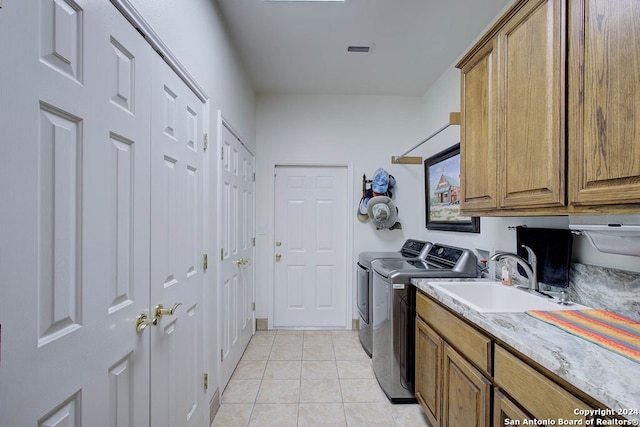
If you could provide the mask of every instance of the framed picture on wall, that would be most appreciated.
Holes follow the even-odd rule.
[[[426,228],[432,230],[440,230],[479,233],[480,229],[480,222],[479,217],[467,217],[460,214],[460,143],[455,145],[428,158],[424,161],[425,177],[426,223]]]

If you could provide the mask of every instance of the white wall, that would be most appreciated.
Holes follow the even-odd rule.
[[[171,2],[152,0],[130,0],[134,6],[203,89],[209,97],[208,112],[210,150],[207,162],[210,166],[209,175],[210,190],[206,197],[205,203],[209,206],[210,220],[207,224],[205,244],[210,260],[216,260],[214,254],[217,250],[216,216],[217,208],[217,161],[216,138],[218,134],[217,119],[219,110],[240,135],[245,143],[255,151],[255,97],[253,88],[226,31],[216,2],[209,0],[184,0]],[[208,358],[205,362],[211,386],[209,393],[213,393],[219,381],[217,369],[218,363],[217,324],[216,263],[211,261],[206,275],[205,296],[205,305],[207,309],[205,330]]]
[[[354,266],[358,253],[368,250],[398,250],[406,238],[420,235],[422,208],[414,202],[419,197],[422,165],[407,167],[390,164],[391,156],[400,154],[421,140],[420,123],[421,99],[417,97],[302,95],[260,95],[257,104],[257,161],[256,200],[258,215],[256,222],[258,232],[256,250],[257,318],[266,318],[271,301],[267,301],[268,289],[272,285],[273,275],[271,258],[273,239],[273,213],[269,209],[273,195],[273,165],[278,162],[353,162],[353,197],[350,208],[354,243],[350,261]],[[362,192],[362,174],[371,179],[375,170],[384,167],[397,181],[394,199],[399,209],[399,219],[404,229],[378,231],[369,223],[360,223],[356,217],[356,211]]]
[[[217,111],[221,110],[230,123],[240,135],[245,143],[255,149],[255,99],[253,87],[229,37],[216,2],[211,0],[183,0],[179,1],[129,0],[148,22],[178,59],[203,88],[210,99],[211,137],[215,137]]]

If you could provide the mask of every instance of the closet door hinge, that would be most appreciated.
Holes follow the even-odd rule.
[[[206,133],[204,133],[203,140],[203,150],[205,150],[205,152],[208,148],[208,134]]]
[[[224,248],[221,248],[220,253],[220,260],[223,261],[224,259]]]
[[[221,147],[221,160],[224,160],[224,147]]]
[[[204,382],[204,390],[208,390],[209,383],[208,374],[206,373],[204,373],[203,384]]]
[[[203,257],[203,270],[206,271],[208,267],[208,254],[204,254]]]
[[[252,311],[255,311],[256,309],[256,305],[254,301],[252,304]]]
[[[255,247],[256,245],[256,239],[254,236],[252,239],[252,246]]]
[[[222,363],[224,360],[224,351],[225,350],[221,349],[220,354],[220,359]]]

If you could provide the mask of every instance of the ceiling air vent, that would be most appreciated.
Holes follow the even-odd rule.
[[[373,44],[367,44],[363,45],[349,45],[347,48],[347,52],[360,53],[370,53],[373,49]]]
[[[269,2],[345,2],[345,0],[264,0],[262,1]]]

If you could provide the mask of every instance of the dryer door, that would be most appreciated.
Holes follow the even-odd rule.
[[[357,262],[357,303],[360,319],[362,322],[368,325],[370,322],[369,313],[370,271],[369,269]]]

